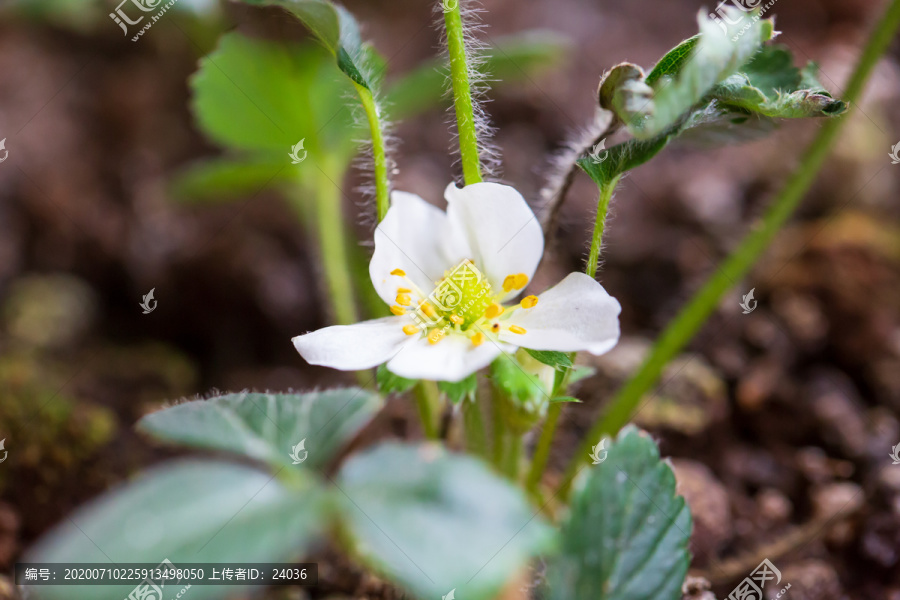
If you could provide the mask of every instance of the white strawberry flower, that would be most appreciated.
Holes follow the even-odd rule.
[[[383,364],[394,374],[411,379],[459,381],[493,362],[502,352],[512,353],[518,348],[565,352],[586,351],[598,356],[612,349],[618,341],[620,304],[594,279],[582,273],[573,273],[539,296],[529,295],[517,303],[511,303],[531,279],[543,254],[544,242],[541,227],[523,197],[512,187],[491,183],[478,183],[459,189],[452,184],[446,189],[446,213],[410,193],[393,192],[391,208],[374,233],[375,249],[369,270],[373,286],[395,315],[346,326],[332,326],[293,338],[294,346],[309,363],[344,370],[363,370]]]

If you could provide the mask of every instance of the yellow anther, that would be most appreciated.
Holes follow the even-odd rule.
[[[401,269],[398,268],[391,271],[390,274],[396,276],[405,277],[406,275],[405,271]]]
[[[401,293],[397,295],[396,300],[397,304],[404,306],[409,306],[411,303],[411,299],[409,295]]]
[[[519,334],[525,334],[526,330],[523,328],[519,326],[515,325],[510,325],[509,329],[512,333]]]
[[[470,337],[472,343],[474,347],[480,346],[483,342],[485,337],[483,333],[479,332]]]
[[[509,275],[505,277],[502,285],[504,292],[510,292],[515,287],[516,275]]]
[[[430,331],[428,335],[428,342],[433,345],[438,343],[443,337],[445,333],[444,329],[435,328]]]
[[[411,289],[405,288],[398,288],[397,291],[398,294],[402,293],[407,294],[411,293]]]
[[[429,317],[435,317],[437,313],[433,306],[429,303],[424,301],[419,305],[419,309],[423,312]]]
[[[530,295],[521,300],[520,304],[522,308],[528,309],[534,307],[538,302],[538,297],[534,295]]]
[[[490,306],[489,306],[485,312],[484,317],[488,319],[492,319],[497,317],[502,314],[504,309],[500,304],[494,303]]]
[[[527,285],[529,280],[528,276],[523,273],[519,273],[514,276],[514,285],[515,289],[522,289]]]
[[[396,305],[394,305],[390,307],[390,311],[395,315],[400,316],[404,315],[406,313],[406,309],[404,307]]]
[[[491,326],[491,330],[496,333],[497,332],[499,332],[500,328],[500,327],[499,323],[495,323]]]
[[[402,331],[407,335],[413,335],[418,334],[419,330],[416,326],[411,324],[406,324],[408,325],[403,326]]]
[[[452,322],[457,325],[461,325],[466,321],[462,318],[455,314],[451,314],[449,318],[451,322]]]

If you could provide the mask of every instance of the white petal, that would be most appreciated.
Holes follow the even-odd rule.
[[[369,266],[370,277],[379,296],[388,304],[394,304],[397,287],[405,287],[405,282],[400,278],[389,274],[399,267],[417,285],[426,296],[432,292],[436,282],[444,276],[444,272],[451,269],[471,253],[463,238],[452,236],[446,214],[416,195],[403,192],[393,192],[391,196],[391,208],[374,233],[375,250]]]
[[[297,350],[309,364],[325,366],[341,370],[358,370],[371,368],[386,362],[395,356],[405,344],[414,341],[402,331],[403,324],[409,321],[404,317],[388,317],[345,326],[330,326],[292,339]]]
[[[539,222],[521,194],[512,187],[493,183],[477,183],[458,189],[452,184],[444,191],[448,202],[447,212],[452,228],[467,239],[476,266],[482,270],[498,293],[506,276],[523,272],[531,280],[543,254],[544,238]],[[515,292],[510,298],[519,294]]]
[[[387,364],[387,368],[392,372],[404,378],[457,382],[491,363],[503,351],[501,346],[487,340],[478,347],[473,346],[470,340],[460,335],[450,334],[436,344],[430,344],[424,336],[405,348]]]
[[[620,333],[618,315],[622,311],[618,301],[609,295],[603,287],[591,277],[581,273],[571,273],[561,282],[539,296],[538,305],[529,309],[518,308],[509,318],[507,323],[518,325],[526,330],[526,334],[516,334],[505,331],[499,335],[501,340],[530,349],[568,352],[585,350],[595,355],[603,354],[616,346]]]

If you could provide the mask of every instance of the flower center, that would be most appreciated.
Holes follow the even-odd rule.
[[[403,270],[395,268],[391,275],[403,278],[405,287],[397,287],[396,305],[390,308],[395,315],[411,314],[414,324],[404,326],[403,331],[409,335],[426,331],[428,342],[436,345],[449,331],[455,331],[469,338],[476,347],[486,339],[483,330],[495,335],[501,330],[500,319],[507,311],[497,301],[513,289],[521,289],[528,283],[528,277],[523,274],[509,275],[504,282],[501,290],[494,290],[487,279],[470,259],[465,259],[451,270],[447,271],[427,298],[407,277]],[[521,303],[522,308],[531,308],[538,302],[536,297],[530,296]],[[524,329],[512,325],[507,328],[514,333],[525,333]]]

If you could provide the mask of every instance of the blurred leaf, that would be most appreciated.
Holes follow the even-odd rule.
[[[387,369],[386,365],[382,364],[377,367],[376,374],[376,381],[379,391],[385,395],[395,393],[402,393],[412,388],[417,382],[417,380],[406,379],[393,373]]]
[[[145,416],[138,423],[139,430],[165,441],[191,446],[229,451],[276,465],[292,465],[292,448],[305,439],[304,449],[308,454],[308,466],[322,467],[365,426],[383,405],[381,398],[372,392],[356,388],[347,388],[294,394],[233,393],[208,399],[182,403]]]
[[[490,376],[493,383],[504,395],[518,402],[523,403],[533,399],[543,399],[547,397],[547,390],[537,374],[528,372],[522,367],[514,356],[503,354],[491,363]]]
[[[602,464],[590,467],[584,485],[573,495],[570,515],[561,532],[561,552],[548,568],[548,597],[553,600],[581,600],[587,598],[599,600],[677,600],[681,598],[681,587],[690,562],[688,547],[691,529],[691,516],[683,498],[675,494],[676,481],[671,468],[660,459],[658,447],[648,435],[629,425],[621,431]]]
[[[585,366],[575,366],[569,377],[568,385],[572,385],[578,382],[591,377],[596,374],[596,368]]]
[[[385,444],[348,460],[339,473],[339,487],[347,495],[339,505],[348,530],[358,544],[357,549],[364,560],[400,583],[418,598],[439,598],[455,588],[457,597],[472,600],[491,600],[524,567],[527,559],[548,548],[552,532],[530,506],[520,490],[496,476],[474,458],[449,453],[438,445],[416,445]]]
[[[470,399],[474,400],[477,389],[477,377],[475,373],[458,382],[451,382],[441,381],[437,383],[440,391],[446,394],[453,404],[457,404],[466,399]]]
[[[583,157],[577,160],[578,166],[583,170],[600,186],[650,160],[670,142],[681,130],[681,126],[650,140],[631,139],[608,149],[606,159],[601,162],[596,162],[590,157]]]
[[[218,158],[202,161],[191,165],[179,173],[170,184],[170,192],[176,199],[186,202],[202,202],[227,200],[254,194],[269,186],[283,181],[296,180],[300,172],[292,166],[285,152],[285,157],[267,159],[263,157],[242,159]]]
[[[310,47],[275,44],[247,38],[237,33],[230,33],[222,36],[215,52],[200,61],[200,70],[190,79],[193,92],[192,106],[200,128],[213,140],[223,146],[243,151],[268,152],[268,156],[284,154],[285,164],[291,164],[287,154],[293,145],[304,138],[306,148],[313,159],[320,158],[323,153],[350,156],[357,146],[353,140],[354,124],[348,110],[336,105],[334,100],[351,89],[345,78],[340,75],[321,50]]]
[[[480,68],[488,80],[495,80],[500,84],[526,80],[559,63],[567,51],[567,41],[562,37],[546,30],[535,30],[495,39],[496,45],[486,49],[483,55],[485,62]],[[443,59],[435,59],[424,64],[394,83],[387,91],[387,103],[393,116],[400,118],[413,116],[439,105],[446,93],[447,67]]]
[[[323,0],[242,0],[248,4],[262,6],[278,6],[285,9],[299,19],[316,37],[335,58],[338,66],[352,81],[370,90],[374,89],[373,83],[367,73],[368,60],[374,51],[362,42],[358,25],[354,17],[344,8]]]
[[[553,351],[543,351],[539,350],[525,349],[528,354],[535,359],[540,362],[558,369],[566,369],[573,367],[573,363],[568,353]]]
[[[58,563],[97,563],[109,567],[111,563],[134,562],[158,564],[168,558],[175,566],[187,562],[274,562],[290,560],[306,552],[327,525],[323,492],[309,485],[301,491],[286,488],[270,474],[246,466],[210,461],[195,460],[172,463],[151,470],[134,481],[119,487],[77,511],[49,533],[26,556],[26,561]],[[123,600],[134,587],[129,586],[49,586],[40,588],[40,598],[48,600]],[[241,590],[237,586],[192,586],[189,596],[197,600],[217,600]]]

